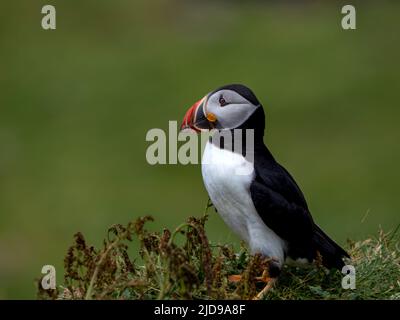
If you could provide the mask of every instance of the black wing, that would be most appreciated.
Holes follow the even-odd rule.
[[[308,210],[306,201],[299,187],[289,173],[280,165],[276,162],[265,147],[264,152],[259,152],[255,160],[255,178],[250,187],[251,194],[253,202],[258,213],[266,225],[274,231],[278,236],[287,241],[302,244],[310,243],[313,235],[314,227],[314,222]]]
[[[322,255],[324,265],[329,268],[333,267],[340,268],[343,264],[342,257],[349,255],[322,231],[314,222],[309,210],[303,194],[292,176],[280,165],[276,162],[266,147],[258,151],[255,160],[255,177],[250,187],[251,194],[254,205],[259,215],[267,226],[288,243],[289,247],[288,255],[294,258],[300,257],[305,258],[311,261],[316,257],[317,251]]]

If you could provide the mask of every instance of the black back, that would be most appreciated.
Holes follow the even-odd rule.
[[[250,187],[251,198],[257,211],[264,223],[280,237],[286,241],[288,245],[287,255],[294,259],[305,258],[311,261],[316,258],[317,254],[321,254],[325,266],[329,268],[335,267],[340,268],[344,265],[342,257],[349,255],[322,231],[314,222],[308,208],[306,200],[298,185],[288,171],[276,161],[264,143],[263,139],[265,127],[265,114],[262,106],[252,91],[245,86],[237,84],[230,84],[215,90],[227,89],[234,90],[255,105],[261,105],[254,113],[239,129],[255,129],[254,154],[254,163],[255,175]],[[245,139],[242,140],[244,144],[242,150],[245,150]]]

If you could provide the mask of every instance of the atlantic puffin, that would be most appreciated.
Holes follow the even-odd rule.
[[[223,132],[232,133],[232,140],[240,138],[242,146],[239,151],[225,145],[223,139],[212,139],[213,134],[205,147],[202,158],[202,173],[204,184],[213,205],[226,224],[243,240],[247,243],[252,254],[258,253],[269,259],[268,268],[260,278],[267,284],[255,299],[261,299],[272,286],[279,275],[284,263],[291,262],[311,263],[317,259],[328,269],[335,268],[340,270],[344,265],[344,259],[349,254],[330,238],[313,220],[304,195],[292,176],[283,166],[278,163],[264,142],[265,120],[264,108],[250,88],[240,84],[229,84],[221,87],[209,93],[193,105],[186,113],[180,130],[190,129],[198,132],[212,130],[217,134]],[[253,140],[251,144],[244,132],[251,130]],[[238,168],[247,169],[247,174],[238,174]],[[241,276],[232,276],[230,280],[235,281]],[[241,133],[234,136],[235,130]],[[248,144],[252,148],[245,148]]]

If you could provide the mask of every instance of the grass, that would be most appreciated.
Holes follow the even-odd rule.
[[[172,232],[166,228],[161,232],[151,232],[146,229],[146,224],[154,219],[148,215],[131,222],[126,226],[115,225],[110,228],[100,250],[88,245],[82,233],[75,234],[73,245],[69,248],[64,261],[65,267],[64,284],[53,290],[43,290],[38,284],[38,299],[251,299],[261,288],[254,278],[260,275],[264,269],[267,261],[259,255],[250,255],[244,246],[236,253],[231,245],[216,245],[209,242],[204,227],[209,215],[205,215],[201,218],[191,217]],[[347,249],[353,259],[347,263],[354,266],[356,271],[356,289],[343,289],[341,285],[344,274],[337,270],[328,270],[317,264],[304,268],[285,266],[277,284],[267,295],[267,299],[400,299],[400,261],[399,238],[397,229],[389,233],[379,232],[377,236],[357,242],[349,241]],[[139,241],[139,261],[130,259],[128,253],[129,244],[133,241]],[[228,282],[228,276],[233,274],[242,274],[242,279],[236,283]]]

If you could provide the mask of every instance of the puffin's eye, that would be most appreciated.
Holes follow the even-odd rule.
[[[228,104],[224,98],[223,97],[222,95],[219,99],[220,106],[222,107],[227,105]]]

